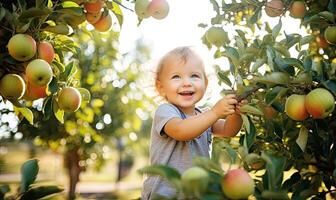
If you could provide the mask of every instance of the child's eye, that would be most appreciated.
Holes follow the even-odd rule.
[[[174,77],[173,75],[171,79],[179,79],[181,77],[177,75],[174,75]]]
[[[191,77],[194,78],[198,78],[201,77],[197,74],[192,74]]]

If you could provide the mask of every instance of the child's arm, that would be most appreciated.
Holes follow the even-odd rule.
[[[217,102],[216,104],[212,109],[194,116],[184,119],[174,118],[168,121],[164,127],[164,130],[167,135],[179,141],[188,141],[193,139],[197,137],[214,124],[218,119],[223,118],[235,112],[235,104],[237,104],[236,96],[232,94],[226,96]]]

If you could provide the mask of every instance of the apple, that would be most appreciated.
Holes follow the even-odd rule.
[[[227,171],[222,180],[222,189],[224,193],[228,198],[233,199],[247,199],[249,195],[253,194],[254,193],[255,185],[254,181],[248,173],[248,172],[243,169],[232,169]]]
[[[104,1],[100,0],[95,0],[97,1],[93,1],[85,3],[84,4],[84,9],[89,13],[96,13],[100,12],[104,5]]]
[[[97,31],[103,32],[107,31],[111,28],[112,24],[112,18],[110,14],[109,13],[105,16],[101,16],[101,18],[94,24],[93,25]]]
[[[292,119],[297,121],[301,121],[306,119],[309,115],[306,109],[305,104],[305,95],[293,94],[286,99],[285,107],[285,111],[288,116]]]
[[[332,44],[336,44],[336,26],[329,26],[329,28],[328,26],[324,32],[324,36],[328,43]]]
[[[244,159],[247,165],[252,169],[256,170],[260,169],[265,165],[265,161],[263,160],[261,156],[255,153],[251,153],[247,155],[246,155]]]
[[[219,27],[212,26],[214,27],[209,28],[206,33],[206,37],[207,41],[213,45],[214,45],[219,48],[220,47],[224,44],[229,40],[228,37],[227,33],[225,32],[223,28]]]
[[[86,13],[86,19],[90,24],[94,24],[98,22],[102,15],[102,12],[97,12],[99,13]]]
[[[319,35],[321,36],[316,37],[316,41],[319,45],[320,48],[326,48],[330,45],[329,44],[323,35]]]
[[[316,88],[308,93],[306,96],[305,101],[305,105],[306,109],[311,116],[315,119],[322,119],[328,117],[330,113],[332,113],[335,107],[335,99],[332,93],[327,90],[328,89],[320,88]]]
[[[138,17],[138,18],[142,19],[147,18],[151,16],[149,12],[148,13],[149,0],[136,0],[134,9]]]
[[[31,84],[28,81],[26,84],[26,90],[24,94],[23,99],[31,101],[48,96],[47,93],[47,86],[38,86]]]
[[[168,15],[169,11],[169,5],[167,1],[165,0],[153,0],[149,3],[148,8],[148,12],[153,18],[158,19],[163,19]]]
[[[276,116],[278,112],[271,106],[266,106],[263,108],[263,112],[266,119],[273,119],[275,116],[276,118]]]
[[[242,126],[243,121],[241,115],[237,113],[234,113],[226,117],[225,122],[225,124],[223,128],[224,129],[221,135],[216,135],[214,136],[223,137],[233,137],[238,134],[238,133]]]
[[[22,77],[16,74],[7,74],[3,76],[0,81],[0,93],[3,98],[12,100],[21,98],[23,95],[25,91],[26,86],[24,81]]]
[[[19,61],[27,61],[29,60],[35,55],[36,51],[36,43],[34,39],[29,35],[25,34],[17,34],[13,36],[12,36],[9,41],[7,47],[10,55],[15,59]]]
[[[265,13],[270,17],[277,17],[283,14],[285,6],[283,2],[280,0],[272,0],[268,2],[267,2],[265,6]]]
[[[58,97],[58,104],[59,108],[60,108],[67,112],[74,112],[79,109],[81,102],[81,95],[79,91],[76,88],[72,87],[65,87],[59,92]]]
[[[182,186],[184,190],[184,191],[188,196],[193,195],[197,195],[195,196],[200,197],[202,193],[204,193],[206,190],[210,179],[209,175],[207,171],[200,167],[195,166],[188,169],[182,174],[181,178]]]
[[[306,6],[304,2],[302,1],[295,1],[291,4],[290,9],[290,16],[294,18],[303,18],[306,13],[307,9],[306,11]]]
[[[49,42],[45,41],[38,43],[38,58],[42,59],[46,61],[50,64],[51,64],[55,56],[54,48],[53,47]]]
[[[51,81],[52,80],[53,72],[51,67],[47,61],[40,59],[36,59],[34,60],[33,60],[27,65],[26,70],[26,77],[28,82],[37,86],[44,86],[48,85]]]

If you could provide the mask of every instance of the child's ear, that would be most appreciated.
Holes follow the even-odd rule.
[[[209,78],[205,77],[205,85],[206,89],[208,85],[208,79]]]
[[[162,85],[160,81],[158,80],[156,80],[155,85],[156,88],[160,95],[160,96],[164,96],[166,94],[164,94]]]

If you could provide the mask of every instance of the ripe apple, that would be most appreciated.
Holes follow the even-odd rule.
[[[331,113],[332,113],[335,107],[335,99],[333,95],[327,89],[321,88],[316,88],[308,93],[305,99],[305,107],[309,114],[311,114],[314,119],[321,119],[325,118]]]
[[[263,112],[266,119],[273,119],[275,116],[276,118],[276,116],[278,112],[271,106],[266,106],[263,108]]]
[[[153,0],[149,3],[148,8],[148,13],[154,18],[159,20],[164,18],[168,15],[169,11],[169,5],[167,1],[165,0]]]
[[[99,12],[95,13],[86,13],[86,19],[90,24],[94,24],[98,22],[102,15],[102,12]]]
[[[247,165],[252,169],[256,170],[260,169],[265,165],[265,161],[263,160],[261,156],[255,153],[251,153],[247,155],[246,155],[244,159]]]
[[[16,74],[7,74],[3,76],[0,81],[0,94],[6,99],[18,99],[22,97],[25,91],[26,86],[24,81],[22,77]]]
[[[330,45],[329,44],[323,35],[319,35],[321,36],[316,37],[316,41],[318,44],[320,48],[326,48]]]
[[[233,169],[227,171],[222,180],[222,189],[224,193],[228,198],[233,199],[247,199],[249,195],[254,194],[255,184],[253,180],[249,174],[243,169]]]
[[[149,0],[136,0],[134,10],[135,8],[136,15],[137,13],[138,18],[142,19],[147,18],[151,16],[149,12],[148,13]]]
[[[288,116],[292,119],[297,121],[301,121],[306,119],[309,115],[306,109],[305,104],[305,95],[293,94],[287,98],[285,105],[285,111]]]
[[[35,55],[36,51],[36,43],[34,39],[29,35],[25,34],[17,34],[13,36],[12,36],[9,41],[7,47],[10,55],[14,58],[19,61],[27,61],[29,60]]]
[[[234,113],[226,117],[225,122],[223,133],[220,135],[216,135],[214,136],[223,137],[234,137],[238,133],[241,128],[243,121],[241,115],[237,113]]]
[[[227,33],[221,27],[217,27],[213,26],[214,27],[209,28],[207,32],[206,33],[206,38],[208,42],[214,45],[219,48],[220,47],[224,44],[229,40],[228,37]]]
[[[295,1],[291,4],[290,9],[290,16],[294,18],[303,18],[306,13],[307,10],[306,9],[305,3],[302,1]]]
[[[283,2],[280,0],[272,0],[268,2],[267,2],[265,7],[265,11],[268,16],[271,17],[277,17],[283,14],[285,6]]]
[[[185,193],[188,195],[196,194],[197,197],[200,197],[202,193],[204,193],[207,188],[208,183],[210,178],[207,171],[200,167],[191,167],[184,172],[181,177],[182,185]]]
[[[47,96],[47,86],[38,86],[31,84],[28,81],[26,84],[26,90],[23,96],[23,99],[31,101],[41,98],[43,98]]]
[[[100,12],[104,5],[104,1],[100,0],[95,0],[97,1],[93,1],[85,3],[84,4],[84,8],[87,12],[92,13],[96,13]]]
[[[49,63],[44,60],[40,59],[37,59],[33,60],[27,65],[26,70],[26,77],[28,82],[37,86],[45,86],[49,84],[51,82],[53,74],[52,68],[50,67]]]
[[[327,28],[326,29],[324,33],[324,36],[328,43],[332,44],[336,44],[336,26],[330,26]]]
[[[94,24],[93,25],[97,31],[103,32],[107,31],[111,28],[112,24],[112,18],[110,14],[109,13],[105,16],[101,16],[101,18]]]
[[[47,41],[43,41],[38,44],[38,58],[42,59],[46,61],[50,64],[51,64],[54,58],[55,54],[53,46],[48,42]]]
[[[58,104],[59,108],[60,108],[67,112],[74,112],[79,109],[79,108],[81,104],[81,95],[79,91],[76,88],[72,87],[65,87],[59,92],[58,97]]]

